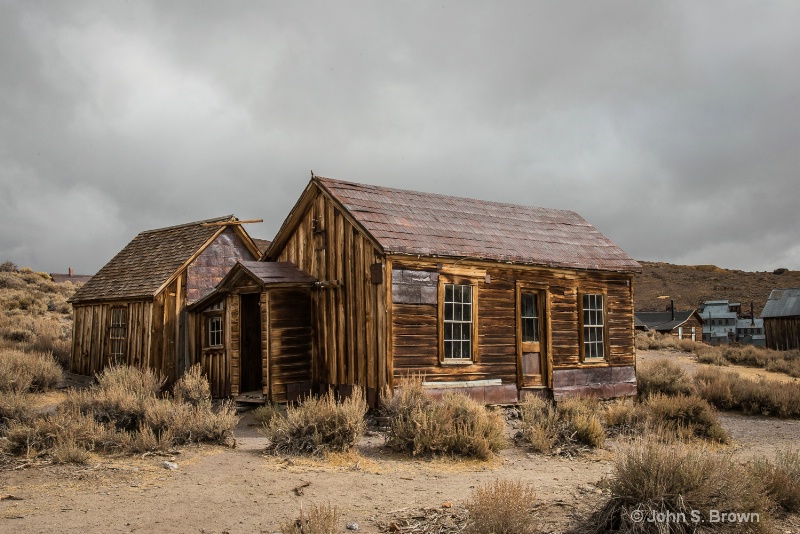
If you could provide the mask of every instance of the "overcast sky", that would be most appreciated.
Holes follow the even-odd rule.
[[[264,223],[246,226],[253,237],[271,239],[314,172],[319,175],[366,183],[576,211],[636,259],[754,270],[800,267],[800,1],[784,1],[380,2],[64,1],[0,0],[0,259],[50,272],[94,273],[140,231],[232,213],[243,219],[264,218]]]

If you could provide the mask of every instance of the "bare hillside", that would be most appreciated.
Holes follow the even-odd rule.
[[[725,269],[710,265],[684,266],[665,263],[640,261],[644,272],[635,276],[635,310],[640,311],[654,311],[663,310],[669,307],[670,299],[674,299],[676,309],[693,309],[706,300],[726,299],[742,303],[742,314],[749,314],[750,301],[754,303],[755,313],[759,315],[772,289],[791,287],[800,287],[800,271],[786,271],[781,274],[770,272],[751,272]]]

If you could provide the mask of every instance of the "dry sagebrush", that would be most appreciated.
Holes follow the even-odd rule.
[[[268,451],[278,454],[304,454],[317,455],[329,452],[346,452],[355,446],[366,430],[366,423],[364,417],[367,411],[367,405],[363,392],[357,388],[350,397],[338,402],[331,391],[319,398],[311,397],[298,405],[289,407],[284,417],[275,417],[263,429],[269,440]]]
[[[451,454],[485,459],[506,446],[506,441],[503,433],[505,422],[502,416],[461,393],[447,393],[440,399],[434,399],[425,391],[420,376],[403,380],[396,392],[384,392],[384,409],[390,420],[386,444],[394,450],[409,453],[414,456],[423,455]]]
[[[769,514],[774,505],[765,492],[763,483],[752,475],[751,470],[733,461],[729,456],[712,453],[705,449],[691,447],[680,443],[670,445],[651,440],[641,440],[617,452],[609,487],[612,495],[605,505],[582,525],[576,532],[591,533],[619,532],[624,533],[690,533],[702,531],[755,532],[769,531]],[[692,521],[693,516],[708,519],[711,509],[726,513],[744,513],[751,512],[760,514],[758,522],[725,522],[700,524]],[[672,520],[659,522],[646,520],[654,513],[671,514]]]
[[[535,523],[532,513],[532,508],[535,503],[536,494],[532,486],[519,481],[501,480],[496,480],[477,487],[466,504],[469,515],[469,522],[465,531],[472,534],[527,534],[535,531]]]

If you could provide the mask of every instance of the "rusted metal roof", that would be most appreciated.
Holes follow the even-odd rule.
[[[263,285],[302,283],[312,283],[316,281],[314,277],[297,268],[292,262],[271,262],[249,261],[240,261],[238,265],[256,279]]]
[[[579,215],[571,211],[508,204],[361,184],[314,176],[314,181],[342,205],[382,247],[386,253],[467,258],[570,268],[641,272],[641,266]]]
[[[761,314],[761,318],[795,317],[800,315],[800,288],[787,288],[783,289],[774,289],[771,293]]]
[[[204,226],[204,223],[211,223],[235,220],[233,215],[141,232],[70,298],[69,302],[76,302],[102,300],[153,298],[161,286],[166,282],[188,261],[199,251],[202,246],[220,230],[221,226]]]

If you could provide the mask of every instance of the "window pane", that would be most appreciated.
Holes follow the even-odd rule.
[[[443,314],[443,358],[471,358],[469,347],[464,346],[463,340],[470,340],[473,326],[472,322],[472,286],[455,284],[445,284],[444,291]]]
[[[465,358],[471,358],[472,355],[471,350],[471,342],[469,341],[465,341],[462,345],[462,357]]]

